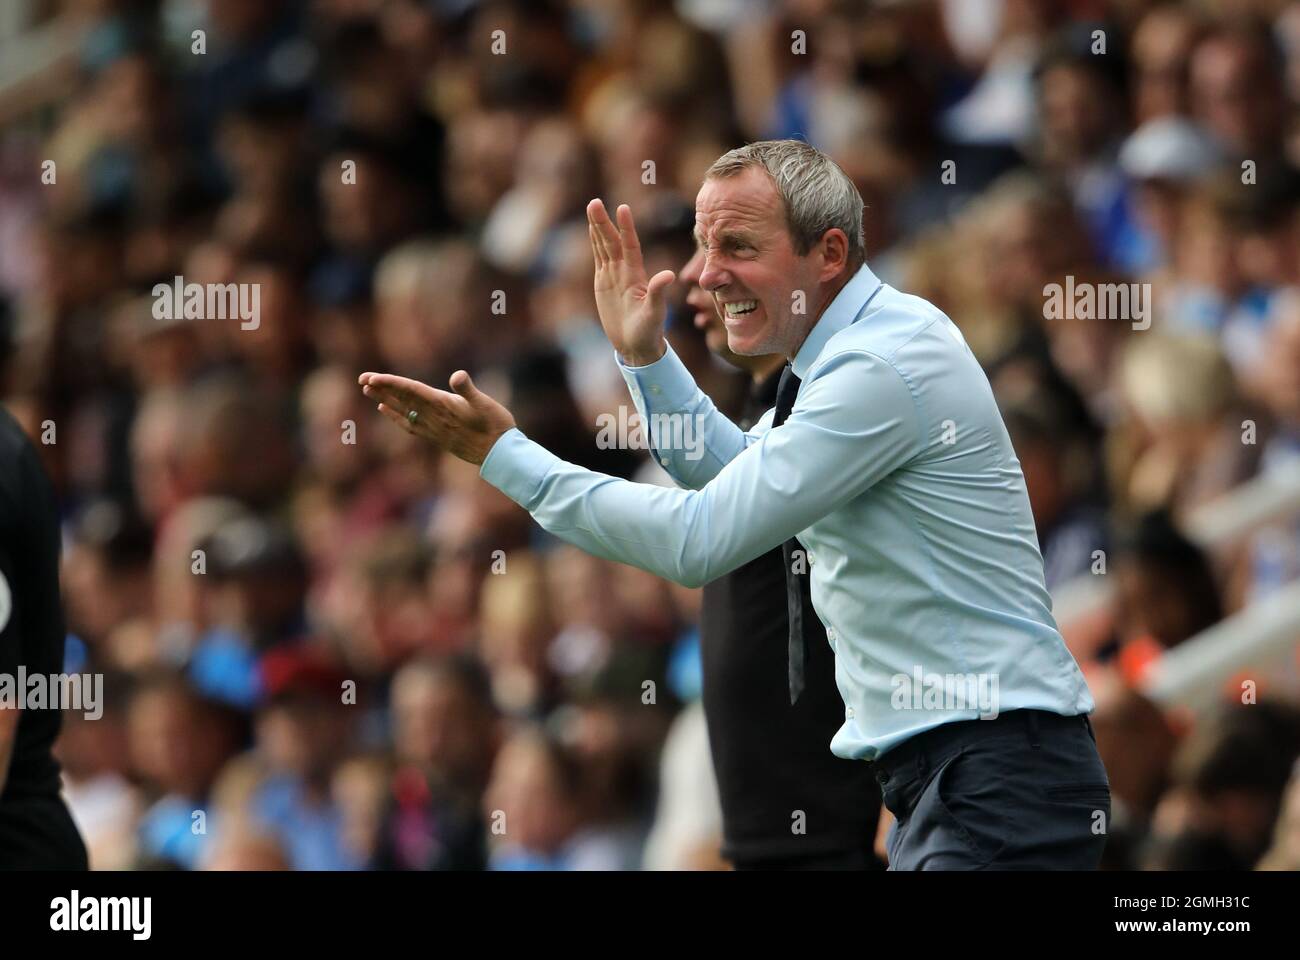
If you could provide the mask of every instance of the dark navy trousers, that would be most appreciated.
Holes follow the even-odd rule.
[[[1013,710],[995,718],[949,722],[900,744],[872,763],[885,805],[896,818],[887,838],[889,870],[1095,870],[1099,864],[1109,827],[1111,808],[1109,784],[1087,715],[1064,716],[1036,710]]]

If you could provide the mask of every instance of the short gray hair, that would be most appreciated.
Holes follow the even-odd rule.
[[[754,142],[727,152],[712,164],[705,175],[706,180],[735,176],[752,167],[762,167],[772,179],[785,208],[787,222],[795,251],[805,256],[830,228],[839,228],[847,235],[849,264],[859,264],[865,261],[865,243],[863,223],[864,202],[854,183],[830,157],[803,141],[787,139]]]

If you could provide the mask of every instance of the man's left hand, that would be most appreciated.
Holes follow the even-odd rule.
[[[457,457],[479,466],[500,436],[517,425],[508,409],[476,388],[467,372],[461,370],[450,376],[449,383],[454,392],[443,391],[411,379],[389,374],[366,372],[358,378],[365,395],[379,402],[378,411],[410,433],[430,441]]]

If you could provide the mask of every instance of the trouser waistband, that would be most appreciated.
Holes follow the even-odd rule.
[[[936,765],[929,761],[958,748],[961,744],[982,739],[1024,736],[1029,745],[1037,746],[1045,734],[1080,727],[1086,729],[1095,742],[1090,721],[1085,713],[1065,716],[1047,711],[1026,708],[1005,712],[992,719],[974,719],[948,722],[925,731],[903,742],[871,763],[876,779],[884,785],[892,775],[915,768],[920,760],[927,768]]]

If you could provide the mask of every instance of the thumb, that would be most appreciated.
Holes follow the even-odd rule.
[[[450,376],[449,383],[453,390],[472,404],[482,399],[483,395],[474,384],[469,374],[464,370],[458,370]]]
[[[672,270],[663,270],[656,274],[647,283],[647,296],[656,307],[662,298],[663,292],[677,278]]]

